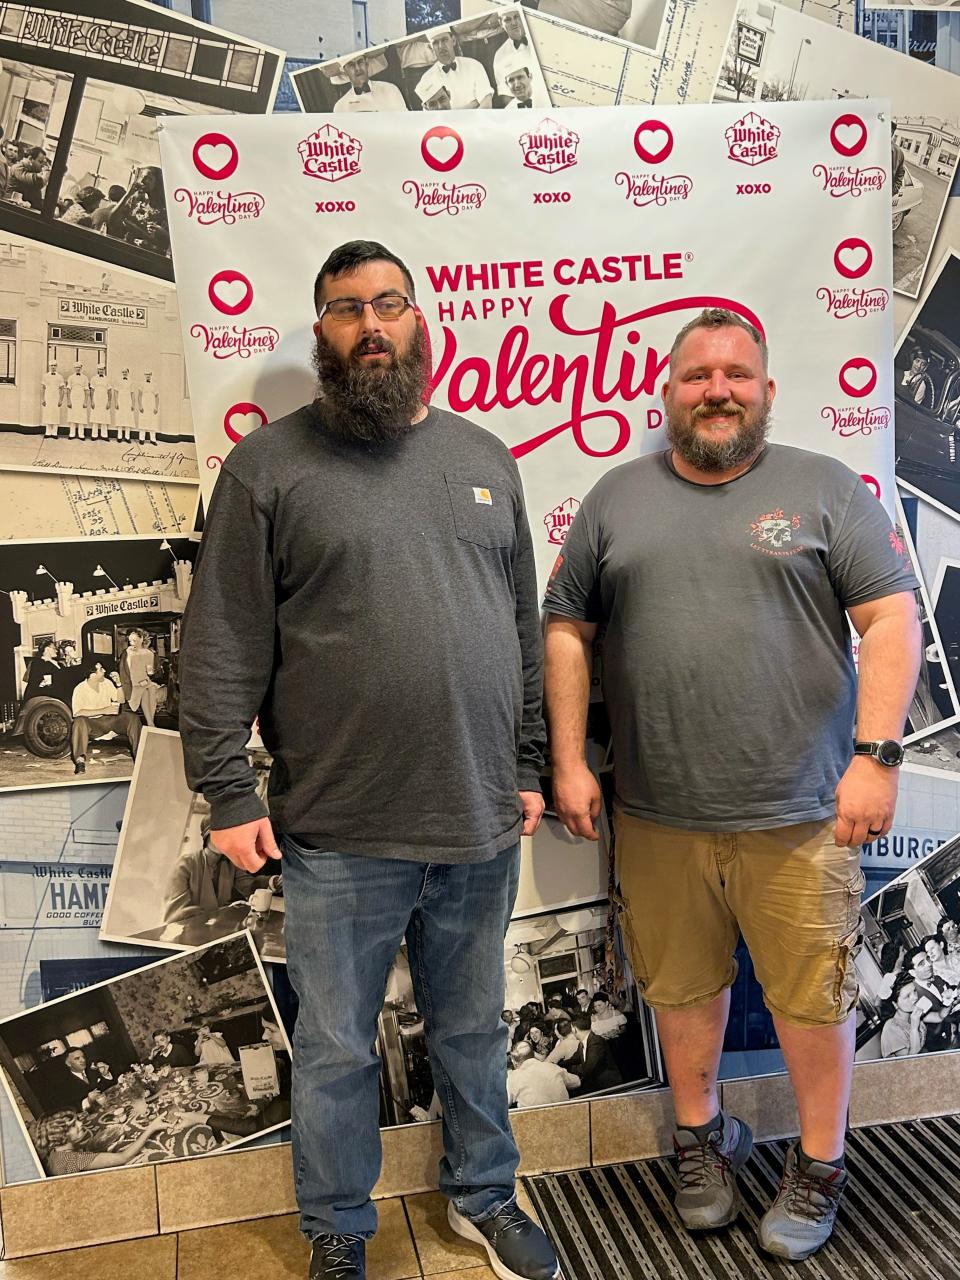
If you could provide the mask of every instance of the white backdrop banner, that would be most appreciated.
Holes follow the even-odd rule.
[[[432,341],[436,404],[466,415],[504,440],[519,461],[542,580],[585,493],[609,467],[665,445],[660,390],[674,333],[705,305],[728,306],[763,327],[771,349],[771,374],[779,381],[774,439],[836,456],[858,472],[893,513],[890,131],[888,103],[841,101],[570,109],[555,118],[548,112],[446,112],[442,117],[371,113],[351,117],[284,115],[259,119],[186,117],[164,121],[162,148],[177,283],[202,482],[208,495],[225,456],[244,434],[312,399],[313,280],[331,249],[355,237],[379,240],[409,264]]]

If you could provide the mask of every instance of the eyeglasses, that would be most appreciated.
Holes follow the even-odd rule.
[[[379,320],[397,320],[414,304],[407,296],[398,294],[384,294],[368,300],[362,300],[355,298],[345,298],[335,299],[322,306],[318,316],[318,320],[328,313],[337,321],[344,322],[360,320],[366,306],[370,304]]]

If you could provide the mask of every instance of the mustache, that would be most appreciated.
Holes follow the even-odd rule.
[[[691,418],[694,423],[702,418],[720,415],[735,416],[742,420],[744,416],[744,408],[732,401],[722,403],[697,406],[691,413]]]
[[[393,343],[383,336],[371,335],[357,343],[351,354],[355,356],[370,354],[395,354],[395,348]]]

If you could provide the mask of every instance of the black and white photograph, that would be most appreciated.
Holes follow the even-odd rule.
[[[897,495],[897,523],[891,535],[901,556],[908,556],[914,573],[921,585],[915,590],[918,613],[922,628],[923,655],[916,688],[908,710],[903,739],[904,747],[937,732],[960,717],[960,702],[956,689],[956,681],[960,676],[960,617],[941,617],[936,607],[936,591],[931,595],[925,584],[911,531],[901,500]]]
[[[960,835],[955,837],[888,884],[863,904],[861,918],[862,939],[855,957],[860,994],[857,1016],[857,1061],[904,1057],[960,1048]]]
[[[3,316],[0,320],[0,470],[56,472],[197,483],[198,467],[190,403],[188,399],[176,291],[172,285],[119,268],[104,269],[103,263],[0,232],[0,260],[3,276]]]
[[[264,961],[286,963],[283,935],[284,912],[281,864],[274,864],[256,875],[243,872],[218,851],[210,836],[210,808],[201,795],[191,792],[185,779],[182,746],[178,733],[148,728],[142,736],[128,798],[100,935],[102,940],[185,950],[246,928]],[[250,758],[258,779],[258,793],[265,799],[271,758],[261,750],[251,750]]]
[[[195,529],[199,504],[198,485],[151,480],[135,480],[50,472],[16,472],[0,470],[0,541],[20,540],[27,528],[35,538],[130,536],[159,533],[166,536],[187,536]]]
[[[263,969],[247,935],[241,933],[185,955],[168,958],[0,1021],[0,1061],[3,1083],[30,1144],[38,1171],[45,1177],[155,1163],[216,1152],[284,1126],[290,1116],[290,1046]]]
[[[522,5],[509,5],[481,16],[461,19],[385,45],[369,48],[294,73],[291,77],[303,111],[348,115],[356,112],[544,108],[552,104],[533,46]]]
[[[173,274],[158,138],[164,118],[190,114],[265,113],[271,110],[283,68],[282,53],[258,42],[232,35],[150,3],[116,0],[105,18],[101,7],[78,0],[65,15],[59,4],[40,1],[6,13],[0,36],[0,228],[119,266],[172,280]]]
[[[506,1000],[503,1016],[508,1025],[508,1095],[513,1108],[540,1106],[590,1096],[662,1085],[663,1079],[653,1017],[640,1000],[629,966],[623,962],[619,936],[609,923],[607,902],[511,922],[504,945]],[[440,1118],[440,1108],[431,1077],[422,1017],[416,1006],[406,950],[402,949],[391,972],[380,1022],[377,1046],[381,1061],[381,1127]]]
[[[960,255],[952,251],[941,263],[926,294],[900,340],[895,357],[895,401],[896,471],[899,484],[956,518],[960,518],[960,306]]]
[[[524,0],[524,4],[544,14],[560,18],[605,35],[616,36],[644,48],[653,49],[658,45],[663,19],[668,7],[667,0]]]
[[[209,806],[201,795],[191,792],[185,779],[182,746],[178,733],[154,727],[143,731],[124,815],[100,936],[105,941],[181,950],[209,942],[244,927],[265,961],[285,964],[282,862],[253,876],[238,869],[218,851],[210,836]],[[610,827],[603,812],[598,842],[571,836],[548,809],[535,836],[521,839],[521,871],[513,919],[593,903],[607,892]],[[252,737],[248,756],[257,776],[257,792],[266,803],[271,758]]]
[[[179,722],[179,661],[181,617],[190,591],[197,542],[192,538],[112,538],[0,543],[0,791],[123,780],[131,777],[143,728],[154,726],[175,730]]]
[[[891,174],[894,290],[912,298],[919,297],[960,156],[960,77],[907,57],[781,4],[752,0],[740,6],[713,100],[735,102],[838,100],[877,97],[891,101]]]

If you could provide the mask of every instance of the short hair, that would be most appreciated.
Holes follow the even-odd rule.
[[[528,1041],[522,1040],[515,1043],[511,1050],[511,1056],[515,1064],[518,1065],[522,1062],[527,1060],[533,1056],[534,1052],[532,1045]]]
[[[125,188],[118,184],[111,184],[108,189],[108,198],[112,201],[117,202],[122,199],[125,193]]]
[[[67,1139],[70,1130],[81,1117],[76,1110],[60,1110],[49,1115],[41,1117],[35,1122],[33,1136],[34,1145],[42,1159],[46,1159],[55,1148],[62,1145]]]
[[[581,994],[588,995],[590,994],[586,988],[578,988],[575,993],[576,996],[579,996]]]
[[[742,316],[729,309],[720,307],[709,307],[700,312],[696,317],[681,328],[675,337],[670,351],[669,366],[671,374],[675,365],[677,353],[683,342],[690,333],[699,328],[714,330],[729,327],[739,328],[747,332],[759,348],[764,372],[768,366],[768,348],[763,335],[756,327]]]
[[[98,666],[102,669],[104,675],[107,676],[107,665],[102,657],[92,656],[84,663],[82,667],[84,678],[89,678],[96,670]]]
[[[51,646],[57,651],[58,646],[56,640],[52,637],[47,637],[37,642],[36,650],[37,656],[42,657],[45,650]]]
[[[928,943],[932,941],[939,944],[941,941],[938,935],[935,932],[934,934],[930,934],[923,937],[918,945],[921,948],[925,950]]]
[[[912,968],[917,958],[921,957],[926,960],[929,960],[923,945],[919,945],[910,951],[905,958],[904,965],[904,970],[908,970]]]
[[[556,1029],[558,1036],[566,1036],[570,1034],[572,1029],[572,1022],[569,1016],[556,1020]]]
[[[574,1016],[571,1020],[573,1027],[578,1030],[591,1030],[591,1021],[590,1016],[584,1013],[581,1013]]]
[[[377,241],[355,240],[344,243],[332,251],[318,272],[314,286],[314,303],[316,312],[320,312],[324,281],[328,278],[336,279],[369,263],[382,261],[391,263],[399,268],[403,275],[411,300],[415,300],[415,291],[412,276],[408,267],[398,256]]]
[[[137,626],[130,627],[126,633],[128,639],[134,633],[139,634],[144,643],[148,643],[150,639],[150,634],[145,630]]]
[[[157,1029],[152,1031],[152,1038],[156,1039],[159,1036],[163,1035],[168,1036],[169,1034],[166,1030],[162,1029]]]

